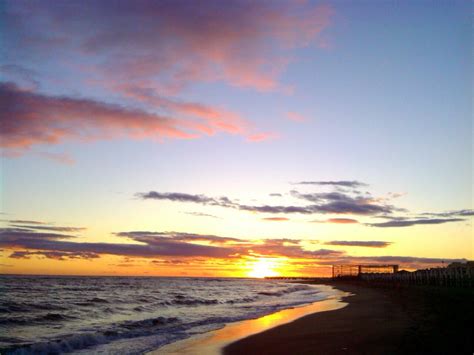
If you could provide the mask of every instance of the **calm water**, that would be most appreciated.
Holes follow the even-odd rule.
[[[331,289],[324,286],[294,284],[277,281],[246,279],[236,279],[113,277],[21,277],[1,276],[0,281],[0,353],[16,353],[20,354],[37,353],[81,352],[130,353],[140,354],[178,340],[222,327],[227,323],[257,317],[283,309],[297,306],[328,298],[332,295]]]

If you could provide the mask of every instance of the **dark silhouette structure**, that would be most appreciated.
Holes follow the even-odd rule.
[[[332,265],[332,278],[349,277],[357,277],[363,274],[393,274],[398,272],[400,266],[392,264],[389,265],[373,264],[357,265],[349,264],[343,265]]]

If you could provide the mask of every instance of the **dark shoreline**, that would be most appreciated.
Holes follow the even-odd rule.
[[[344,281],[345,282],[327,281],[325,283],[344,291],[356,294],[347,298],[348,306],[339,310],[309,315],[292,322],[243,339],[231,344],[223,349],[224,355],[245,354],[418,354],[472,354],[474,350],[472,335],[474,324],[474,289],[459,289],[419,286],[401,287],[396,288],[389,285],[369,285],[365,283]]]

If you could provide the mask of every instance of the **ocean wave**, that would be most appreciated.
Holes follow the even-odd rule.
[[[128,321],[118,324],[116,329],[111,329],[100,332],[89,332],[65,336],[59,339],[31,344],[26,344],[19,346],[12,346],[0,350],[2,354],[15,355],[44,354],[60,354],[89,348],[89,347],[107,343],[115,340],[131,338],[135,338],[141,336],[153,335],[159,328],[168,325],[174,325],[179,324],[180,320],[176,317],[157,317],[138,321]]]
[[[264,291],[258,292],[259,295],[270,296],[282,296],[286,294],[307,290],[311,289],[311,286],[305,285],[297,285],[295,286],[289,287],[285,289],[281,289],[276,291]]]
[[[47,314],[34,317],[22,316],[0,318],[0,325],[8,326],[9,325],[23,325],[44,323],[64,321],[69,320],[77,318],[71,315],[67,315],[56,313],[47,313]]]
[[[29,303],[31,302],[20,303],[12,301],[0,302],[0,313],[16,313],[29,312],[39,310],[56,310],[60,311],[68,309],[63,306],[45,303]]]
[[[55,310],[59,311],[66,310],[66,307],[54,304],[43,302],[34,303],[30,302],[23,302],[21,303],[13,301],[7,300],[9,301],[0,302],[0,313],[14,313],[29,312],[39,310]]]
[[[65,287],[61,287],[61,290],[66,291],[70,291],[91,292],[99,292],[104,290],[104,288],[103,287],[99,287],[81,286],[69,286]]]
[[[190,299],[183,298],[179,298],[172,301],[171,300],[171,304],[180,305],[192,306],[197,305],[210,305],[217,304],[220,302],[216,299],[194,299],[190,298]]]
[[[168,317],[170,318],[162,317],[155,317],[157,318],[153,318],[137,321],[127,321],[120,324],[120,327],[131,329],[151,327],[155,327],[170,324],[175,324],[179,322],[179,318],[175,317]]]
[[[97,297],[95,297],[93,298],[88,300],[87,302],[94,303],[109,303],[109,301],[105,299]]]
[[[245,297],[243,298],[233,299],[225,301],[225,303],[229,304],[244,303],[248,303],[255,302],[257,299],[257,297]]]
[[[37,318],[35,320],[40,322],[45,321],[61,321],[66,320],[73,319],[77,318],[73,316],[56,313],[49,313],[45,315]]]

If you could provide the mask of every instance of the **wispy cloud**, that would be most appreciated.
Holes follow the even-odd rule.
[[[321,266],[342,263],[369,263],[373,262],[398,263],[405,267],[411,267],[415,268],[437,266],[443,262],[460,261],[455,259],[424,258],[408,256],[352,256],[341,250],[323,249],[307,249],[306,245],[311,246],[318,241],[303,239],[275,238],[269,239],[247,239],[190,233],[172,232],[132,231],[115,233],[117,237],[124,238],[124,242],[118,243],[95,243],[80,241],[77,236],[16,228],[1,228],[0,233],[0,245],[4,253],[10,251],[9,257],[19,259],[38,257],[58,260],[79,259],[89,260],[99,258],[104,255],[113,255],[123,257],[136,263],[142,259],[156,261],[157,265],[171,264],[180,265],[194,264],[198,260],[221,260],[227,264],[233,260],[237,260],[241,258],[268,257],[283,257],[290,258],[289,262],[303,262],[308,265]],[[325,244],[336,246],[382,248],[389,246],[391,242],[377,241],[330,241]]]
[[[97,243],[79,242],[64,240],[66,238],[70,239],[75,237],[68,235],[51,234],[36,232],[28,232],[20,230],[0,230],[0,246],[7,248],[17,248],[32,249],[36,251],[49,251],[70,253],[75,256],[85,253],[90,257],[90,255],[101,255],[105,254],[136,257],[183,256],[230,257],[233,251],[232,249],[216,246],[195,244],[185,242],[174,236],[154,235],[140,233],[136,232],[122,235],[134,240],[134,243]]]
[[[11,224],[19,224],[36,225],[44,225],[48,224],[48,223],[40,221],[28,220],[3,220],[1,221],[8,222]]]
[[[345,246],[364,247],[379,248],[383,248],[387,247],[392,244],[391,242],[379,241],[331,241],[325,243],[326,245],[339,246]]]
[[[181,202],[190,202],[195,203],[215,205],[219,205],[222,203],[228,203],[231,201],[227,198],[213,198],[200,194],[191,194],[175,192],[167,193],[162,193],[154,191],[152,191],[145,193],[138,193],[137,196],[143,199],[148,199],[165,200]]]
[[[66,165],[74,165],[76,161],[73,157],[68,154],[64,153],[41,152],[36,152],[35,155],[44,158]]]
[[[289,120],[296,122],[305,122],[309,120],[304,116],[296,112],[289,111],[291,112],[287,112],[286,114]]]
[[[133,138],[192,138],[197,136],[186,132],[179,127],[179,121],[170,118],[149,113],[136,109],[129,109],[119,106],[88,99],[79,99],[67,97],[52,96],[21,90],[12,84],[0,83],[0,101],[3,113],[1,121],[2,129],[0,133],[2,147],[15,151],[21,151],[27,149],[36,144],[56,144],[70,139],[83,140],[105,139],[120,136],[127,136]]]
[[[439,212],[435,213],[433,212],[423,213],[422,215],[438,217],[467,217],[474,216],[474,210],[470,209],[463,209],[461,210],[456,210],[444,212]]]
[[[2,75],[2,81],[12,81],[17,83],[21,87],[25,89],[33,90],[38,88],[39,84],[38,77],[38,73],[35,71],[20,65],[16,64],[4,64],[0,66],[0,72]]]
[[[276,139],[280,137],[280,135],[274,132],[262,132],[264,133],[251,134],[246,137],[247,141],[250,142],[256,143],[265,141],[272,140]]]
[[[365,216],[372,219],[385,219],[385,222],[366,222],[361,225],[376,227],[407,227],[417,225],[430,225],[465,221],[467,217],[474,215],[473,209],[464,209],[445,212],[424,213],[416,217],[404,208],[398,207],[390,203],[396,194],[389,194],[389,197],[375,197],[368,191],[362,192],[353,188],[367,185],[355,180],[341,180],[337,181],[306,181],[297,184],[331,186],[333,191],[325,192],[302,192],[292,189],[288,195],[300,202],[304,200],[305,204],[297,203],[285,205],[263,204],[248,204],[241,201],[232,199],[226,196],[212,197],[201,194],[192,194],[176,192],[160,192],[152,191],[135,194],[139,199],[165,200],[177,202],[193,203],[264,214],[283,215],[295,214],[312,215],[318,214],[327,215],[338,215]],[[360,224],[357,219],[344,216],[313,220],[312,223],[346,224]],[[272,216],[261,218],[268,221],[286,221],[288,217]],[[270,196],[282,197],[282,193],[271,193]]]
[[[23,242],[33,241],[38,240],[47,242],[55,240],[70,239],[75,238],[75,236],[66,234],[43,232],[37,232],[33,230],[26,229],[20,228],[0,228],[1,242],[7,243],[7,244],[11,242],[14,243],[18,242],[19,247]],[[15,244],[11,245],[15,247]]]
[[[171,108],[172,115],[156,114],[142,109],[127,107],[90,99],[48,95],[35,91],[24,90],[11,83],[0,83],[0,98],[3,114],[0,122],[2,127],[0,146],[6,149],[10,155],[18,155],[36,145],[43,144],[57,144],[72,140],[78,141],[111,139],[119,137],[125,137],[133,139],[152,139],[160,141],[165,138],[174,139],[190,139],[222,133],[241,135],[252,141],[262,141],[275,138],[275,133],[252,133],[255,131],[251,124],[236,114],[207,106],[193,103],[174,102],[161,100],[161,109]],[[74,159],[65,153],[35,152],[36,155],[57,161],[64,164],[74,164]],[[183,113],[191,116],[181,117]]]
[[[68,259],[95,259],[101,257],[97,254],[88,252],[70,252],[48,251],[15,251],[9,255],[9,258],[18,259],[30,259],[31,256],[40,256],[44,257],[48,259],[60,260],[62,261]]]
[[[262,218],[262,220],[267,221],[277,221],[275,222],[289,221],[289,218],[283,217],[265,217],[267,218]]]
[[[386,213],[384,214],[391,213],[395,210],[394,206],[379,203],[372,198],[365,196],[357,195],[355,196],[340,192],[318,193],[302,193],[293,190],[291,193],[294,197],[312,202],[318,203],[316,210],[321,213],[349,214],[362,215],[372,215]]]
[[[323,220],[324,221],[319,220],[311,221],[313,223],[323,223],[342,224],[355,224],[359,223],[357,220],[349,218],[329,218],[331,219]]]
[[[11,227],[15,227],[27,229],[32,230],[44,230],[48,231],[72,233],[76,232],[80,232],[86,230],[86,228],[80,227],[73,227],[59,226],[43,225],[31,224],[33,225],[23,224],[11,224]]]
[[[328,5],[318,5],[302,2],[250,2],[231,0],[225,2],[209,1],[197,4],[189,1],[157,2],[139,0],[133,2],[119,1],[112,7],[105,1],[96,1],[92,7],[79,3],[45,1],[40,5],[25,1],[8,1],[5,9],[8,21],[5,34],[6,45],[14,49],[10,56],[28,51],[38,54],[59,49],[70,58],[89,59],[87,63],[96,63],[94,69],[102,75],[102,79],[122,83],[131,83],[139,87],[157,77],[158,89],[176,91],[194,82],[223,81],[239,87],[249,87],[261,90],[274,90],[279,88],[278,77],[289,62],[288,58],[293,49],[317,44],[317,39],[322,30],[328,26],[333,10]],[[54,31],[55,26],[60,26],[61,32]]]
[[[292,191],[292,196],[304,200],[317,203],[305,206],[289,205],[285,206],[277,205],[251,205],[243,204],[226,197],[219,197],[215,198],[200,194],[191,194],[175,192],[165,193],[153,191],[142,193],[138,193],[136,196],[143,199],[166,200],[180,202],[186,202],[230,208],[246,211],[263,213],[284,214],[291,214],[295,213],[306,214],[325,214],[329,213],[338,214],[373,215],[383,213],[390,213],[394,210],[393,206],[382,204],[377,204],[371,199],[359,196],[353,197],[349,195],[338,192],[328,193],[302,194],[296,191]]]
[[[218,82],[241,88],[263,91],[287,91],[286,86],[280,82],[280,76],[294,57],[294,49],[317,45],[319,35],[329,24],[333,11],[330,6],[304,3],[228,1],[224,2],[208,1],[197,4],[191,1],[168,2],[140,0],[132,2],[119,0],[112,8],[107,1],[95,1],[93,6],[70,2],[44,1],[40,4],[20,0],[6,2],[4,9],[5,29],[3,38],[9,61],[0,67],[4,80],[10,80],[10,84],[2,83],[0,89],[2,113],[1,145],[9,156],[18,156],[34,146],[57,144],[68,141],[101,140],[119,137],[156,139],[171,138],[187,139],[213,135],[221,132],[243,136],[248,142],[260,142],[277,138],[276,132],[256,130],[252,123],[231,110],[207,104],[186,101],[179,97],[187,87],[200,83]],[[41,91],[43,81],[61,80],[65,77],[76,78],[79,74],[82,80],[69,84],[68,92],[80,93],[73,96],[59,96]],[[25,68],[25,57],[32,58],[47,58],[42,66],[36,65],[34,70]],[[37,153],[63,163],[71,163],[73,158],[49,153]],[[84,90],[84,83],[94,86],[95,90]],[[54,66],[60,68],[57,74],[48,69]],[[103,97],[122,103],[117,106]],[[101,95],[85,98],[84,95],[94,95],[99,90]]]
[[[301,244],[301,240],[281,239],[247,240],[237,238],[174,232],[160,232],[142,231],[120,232],[115,234],[134,242],[132,243],[100,243],[78,242],[74,241],[75,236],[70,235],[35,232],[19,229],[0,229],[0,247],[8,249],[12,248],[25,250],[15,250],[10,256],[14,258],[23,258],[38,255],[62,260],[66,258],[77,258],[82,256],[87,259],[95,258],[101,255],[115,255],[129,257],[154,258],[159,257],[183,257],[236,258],[245,255],[258,255],[315,258],[322,258],[332,256],[340,256],[344,252],[326,249],[312,250],[306,250]]]
[[[395,227],[407,227],[417,225],[434,225],[447,223],[454,222],[458,222],[465,221],[465,219],[459,218],[448,218],[442,219],[436,218],[428,219],[404,219],[403,220],[397,219],[379,223],[370,223],[367,225],[374,227],[380,227],[384,228]]]
[[[368,186],[367,184],[359,181],[353,180],[352,181],[346,180],[340,180],[336,181],[302,181],[294,183],[294,184],[299,185],[310,185],[329,186],[333,186],[346,187],[355,188]]]
[[[183,213],[194,216],[199,217],[208,217],[213,218],[220,219],[220,217],[210,214],[198,212],[183,212]]]
[[[182,242],[195,242],[200,241],[209,242],[213,244],[224,244],[228,243],[241,242],[242,240],[238,238],[224,237],[217,236],[213,235],[206,235],[189,233],[175,232],[162,232],[140,231],[132,231],[130,232],[122,232],[116,233],[117,236],[126,237],[133,239],[133,240],[145,243],[157,241],[168,240],[172,240]]]

